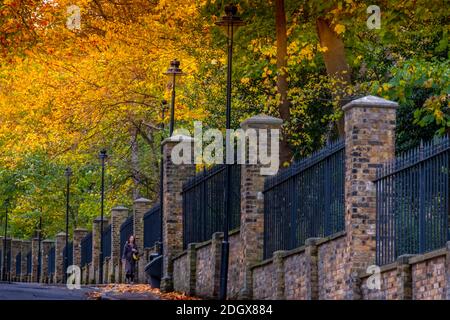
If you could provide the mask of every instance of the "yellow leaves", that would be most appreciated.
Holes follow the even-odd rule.
[[[250,81],[251,80],[247,77],[243,77],[245,78],[241,78],[240,82],[245,85],[247,85]]]
[[[340,24],[336,24],[334,27],[334,31],[339,35],[345,32],[346,31],[346,27],[344,25]]]
[[[328,47],[324,46],[323,47],[319,44],[317,44],[317,50],[320,52],[324,53],[328,51]]]

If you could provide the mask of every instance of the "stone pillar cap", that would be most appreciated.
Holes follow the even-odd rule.
[[[60,233],[56,234],[56,237],[60,237],[64,236],[65,238],[66,234],[65,232],[58,232]]]
[[[50,243],[54,243],[55,241],[51,239],[46,239],[41,242]]]
[[[279,118],[274,117],[263,114],[259,114],[259,115],[254,116],[247,119],[243,121],[240,125],[242,128],[255,127],[264,126],[262,125],[268,126],[266,125],[275,126],[281,126],[283,122],[283,120]]]
[[[102,218],[100,217],[98,217],[94,219],[94,223],[101,222]],[[103,219],[104,222],[109,220],[105,217]]]
[[[87,232],[89,231],[85,228],[77,228],[73,231],[76,232]]]
[[[352,101],[342,107],[342,110],[345,111],[349,110],[354,107],[361,107],[368,108],[373,107],[386,108],[390,108],[394,109],[398,107],[398,103],[393,101],[388,100],[380,97],[369,95]]]
[[[130,210],[126,207],[121,205],[114,207],[110,210],[120,211],[125,210]]]
[[[162,141],[162,145],[164,145],[171,142],[175,143],[176,142],[194,142],[194,138],[190,137],[192,136],[180,135],[174,135],[172,136],[167,138]]]
[[[135,199],[134,202],[137,203],[148,203],[152,202],[148,199],[141,197],[142,198]]]

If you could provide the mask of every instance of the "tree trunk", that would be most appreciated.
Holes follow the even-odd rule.
[[[317,31],[321,46],[328,49],[323,55],[327,73],[330,76],[335,77],[341,80],[340,85],[338,89],[343,89],[346,83],[350,83],[351,79],[351,72],[348,64],[346,60],[344,44],[341,38],[337,35],[328,21],[322,18],[317,18],[316,23]],[[344,137],[344,119],[342,118],[335,124],[339,137]],[[339,103],[340,107],[343,103]]]
[[[287,96],[288,87],[287,78],[287,41],[286,18],[284,0],[275,0],[276,31],[277,53],[277,90],[281,97],[279,108],[280,116],[286,126],[289,122],[290,118],[290,103]],[[282,140],[280,144],[280,164],[282,165],[286,162],[290,162],[292,157],[292,152],[287,142],[287,136],[284,130],[283,131]]]

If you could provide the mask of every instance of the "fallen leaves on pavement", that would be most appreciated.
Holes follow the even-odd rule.
[[[136,284],[132,285],[124,284],[109,284],[98,288],[101,292],[93,292],[89,293],[89,298],[95,299],[99,299],[104,294],[111,294],[115,295],[126,294],[149,294],[154,295],[158,297],[163,300],[200,300],[199,298],[188,296],[183,293],[178,292],[162,293],[158,288],[153,288],[147,284]]]

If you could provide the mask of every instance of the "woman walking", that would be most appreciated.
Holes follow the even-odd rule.
[[[135,239],[133,235],[131,235],[128,240],[125,244],[123,251],[123,255],[122,257],[125,261],[126,283],[130,283],[132,284],[134,283],[134,279],[135,267],[137,261],[139,260],[138,249],[135,243]]]

